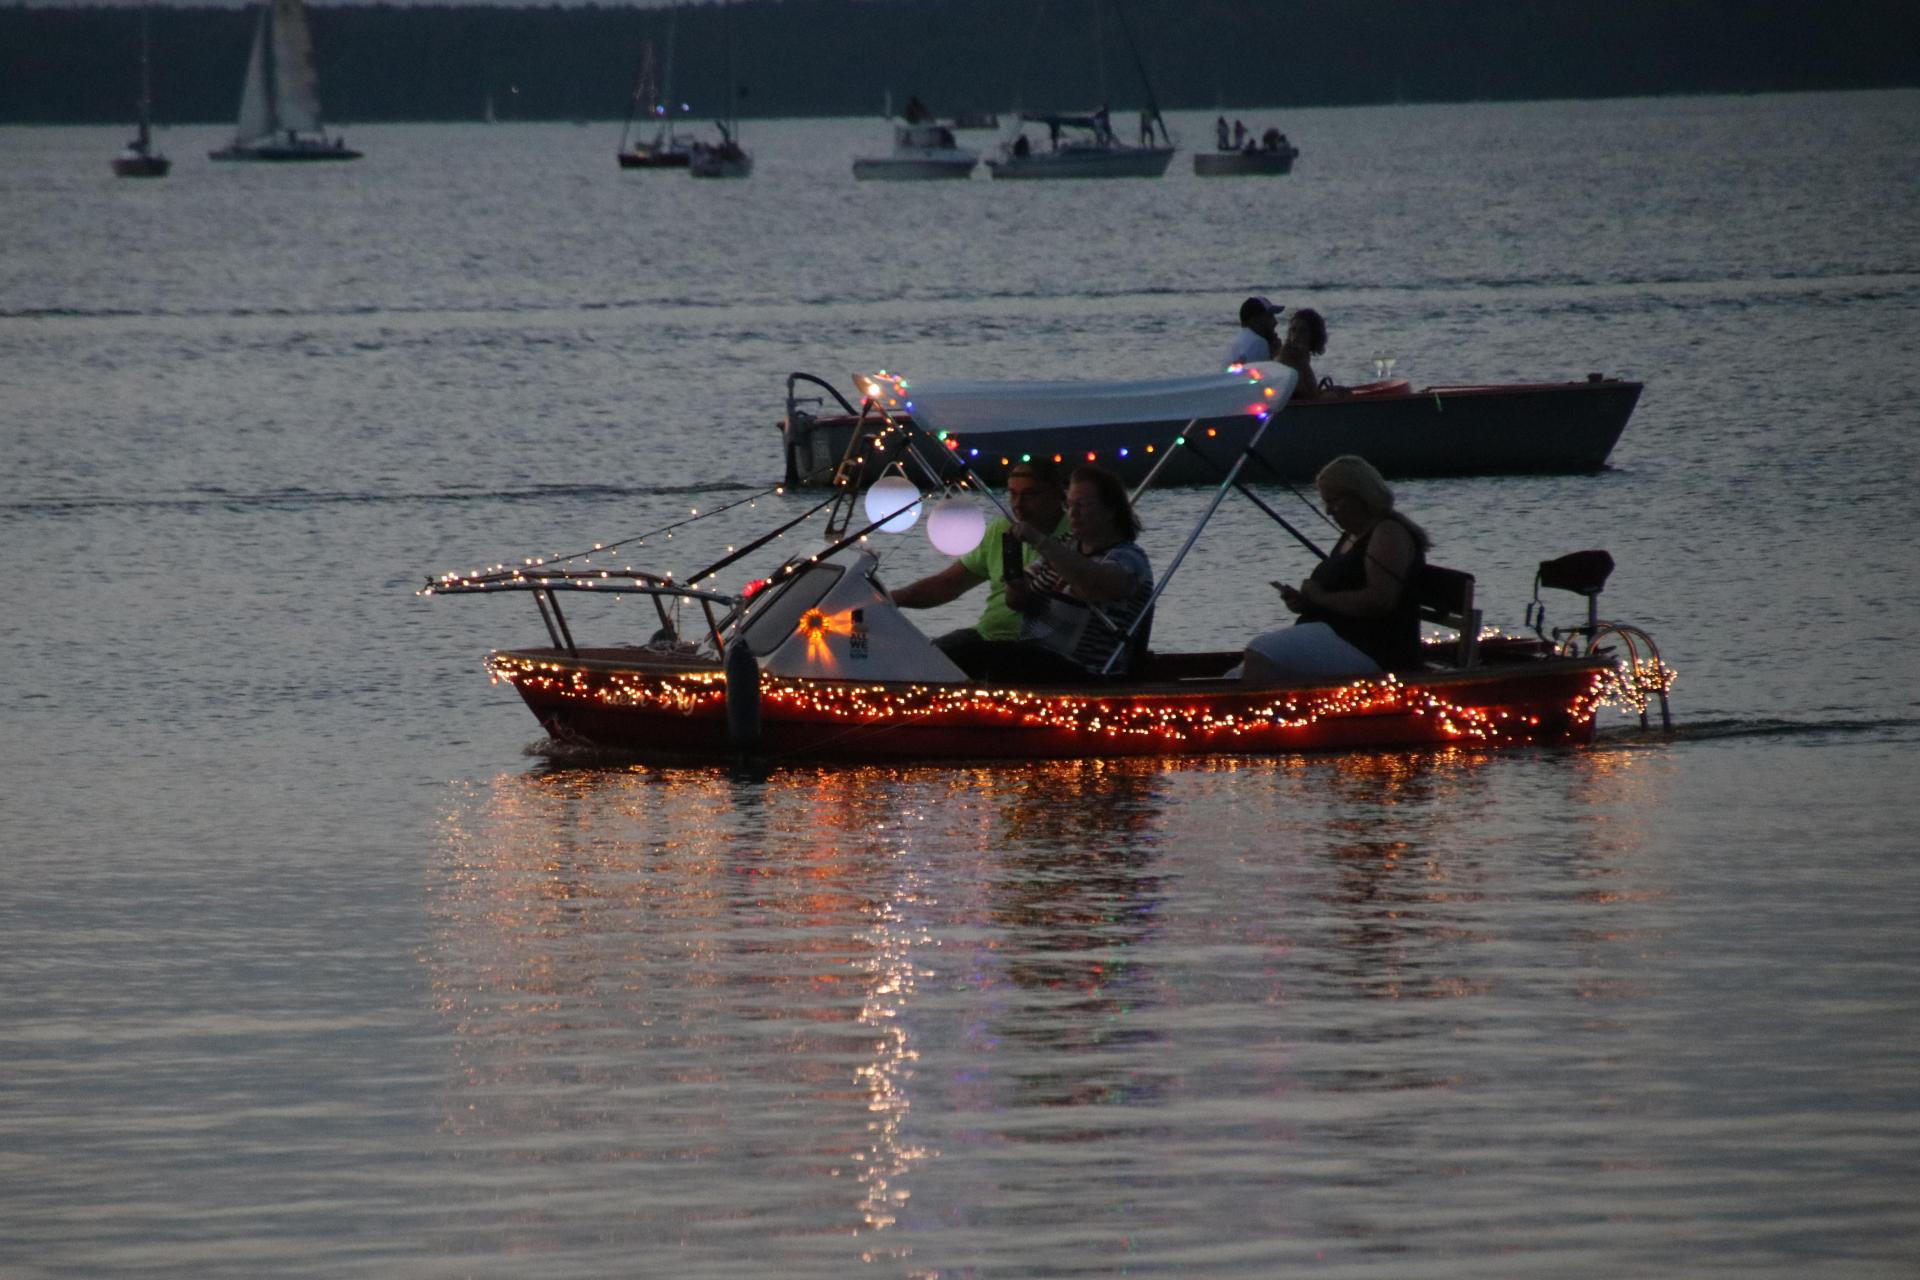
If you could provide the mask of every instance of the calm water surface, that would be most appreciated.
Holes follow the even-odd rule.
[[[225,130],[171,130],[167,181],[112,180],[113,129],[0,130],[0,584],[12,677],[0,694],[0,827],[10,871],[0,913],[0,1276],[365,1276],[1910,1276],[1920,1234],[1920,883],[1908,813],[1920,703],[1909,488],[1919,470],[1920,94],[1298,111],[1276,120],[1306,152],[1288,179],[1098,183],[856,186],[847,163],[885,140],[878,121],[748,122],[760,166],[745,184],[616,171],[617,125],[356,128],[366,161],[319,174],[208,165]],[[1604,611],[1651,628],[1679,673],[1674,736],[1613,719],[1591,751],[931,768],[660,770],[529,755],[538,728],[479,659],[541,633],[524,601],[414,598],[425,575],[636,534],[730,502],[739,512],[651,539],[634,557],[684,572],[785,511],[774,428],[786,372],[1097,378],[1191,372],[1225,344],[1247,291],[1328,314],[1334,376],[1364,381],[1379,351],[1417,383],[1630,375],[1648,390],[1605,474],[1404,483],[1400,500],[1478,580],[1489,619],[1517,628],[1542,556],[1603,545],[1619,560]],[[1265,581],[1306,568],[1257,512],[1231,504],[1175,582],[1155,632],[1163,646],[1233,644],[1277,618]],[[1169,561],[1204,495],[1163,492],[1144,505],[1149,553]],[[940,563],[913,534],[885,553],[897,581]],[[643,623],[609,600],[575,626],[624,639]]]

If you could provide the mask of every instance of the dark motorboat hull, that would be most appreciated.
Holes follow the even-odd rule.
[[[115,158],[111,163],[115,176],[134,178],[154,178],[166,176],[170,170],[171,160],[163,156],[147,155],[128,155]]]
[[[225,162],[258,162],[279,163],[348,161],[362,158],[363,153],[342,146],[296,145],[289,146],[275,145],[243,146],[236,144],[210,153],[209,160]]]
[[[1282,175],[1290,174],[1294,159],[1300,154],[1297,148],[1284,148],[1272,150],[1196,152],[1193,157],[1194,174],[1199,177]]]
[[[687,150],[651,150],[638,148],[617,153],[619,167],[623,169],[684,169],[690,167],[691,155]]]
[[[1520,473],[1577,474],[1602,470],[1638,401],[1642,383],[1594,377],[1582,382],[1410,389],[1402,383],[1377,384],[1346,396],[1291,402],[1266,434],[1245,479],[1309,481],[1325,463],[1342,454],[1358,454],[1392,478]],[[948,437],[947,445],[991,484],[1000,484],[1010,466],[1028,455],[1071,461],[1094,460],[1114,470],[1129,483],[1139,483],[1183,433],[1188,441],[1161,469],[1156,484],[1211,484],[1246,446],[1258,424],[1254,417],[1205,418],[1189,432],[1187,420],[1003,429]],[[813,418],[797,413],[783,424],[789,484],[827,484],[845,451],[856,420],[846,416]]]
[[[728,677],[717,663],[662,662],[642,650],[518,650],[496,653],[487,661],[491,675],[514,686],[549,735],[557,741],[663,761],[725,760],[747,754],[773,759],[1026,761],[1064,758],[1275,754],[1432,748],[1588,744],[1614,663],[1608,658],[1555,658],[1524,646],[1504,661],[1477,668],[1309,686],[1252,687],[1225,678],[1180,678],[1182,661],[1217,671],[1238,655],[1195,655],[1158,659],[1165,669],[1156,682],[1066,687],[997,688],[982,684],[899,684],[764,676],[754,690],[756,733],[751,743],[737,742],[737,717],[730,717]]]

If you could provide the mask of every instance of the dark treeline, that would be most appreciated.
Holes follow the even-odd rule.
[[[1920,4],[1905,0],[1443,0],[1129,0],[1124,15],[1163,108],[1227,108],[1860,88],[1920,85]],[[916,94],[940,111],[1140,106],[1142,93],[1112,5],[1085,0],[745,0],[726,11],[710,3],[678,11],[674,91],[701,119],[724,111],[727,26],[731,26],[741,116],[877,114],[888,91],[897,105]],[[325,104],[334,121],[477,119],[490,95],[502,119],[608,118],[622,116],[646,42],[664,58],[669,17],[665,10],[612,7],[435,7],[371,5],[311,9]],[[50,8],[0,7],[0,123],[91,123],[129,119],[136,91],[140,20],[138,7]],[[172,124],[223,121],[234,115],[255,15],[250,10],[157,7],[150,11],[156,117]]]

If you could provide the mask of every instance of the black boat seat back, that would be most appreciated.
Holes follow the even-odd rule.
[[[1598,630],[1598,597],[1615,566],[1614,558],[1605,550],[1591,549],[1568,554],[1540,563],[1536,574],[1533,598],[1527,609],[1528,621],[1538,635],[1545,639],[1545,610],[1539,592],[1544,588],[1566,591],[1584,597],[1587,602],[1587,618],[1584,628],[1555,629],[1555,636],[1583,634],[1591,638]]]
[[[1475,577],[1465,572],[1433,565],[1422,565],[1415,573],[1409,585],[1420,619],[1456,631],[1460,639],[1453,658],[1456,664],[1463,667],[1472,665],[1477,659],[1482,614],[1474,603]]]
[[[1543,587],[1566,591],[1591,598],[1600,593],[1616,564],[1606,550],[1587,550],[1568,554],[1540,563],[1536,578],[1536,599],[1539,589]]]

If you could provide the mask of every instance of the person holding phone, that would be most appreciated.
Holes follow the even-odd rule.
[[[1324,508],[1343,533],[1333,550],[1300,586],[1276,582],[1283,604],[1299,617],[1294,625],[1257,636],[1246,646],[1241,679],[1261,683],[1299,680],[1340,679],[1418,668],[1421,658],[1418,605],[1409,587],[1424,562],[1431,541],[1421,527],[1395,510],[1393,492],[1373,466],[1355,455],[1336,457],[1318,472],[1315,482]]]
[[[989,589],[979,619],[973,626],[952,631],[934,639],[936,645],[966,671],[981,645],[1017,640],[1022,632],[1024,610],[1035,603],[1025,570],[1038,556],[1037,549],[1023,544],[1013,531],[1013,520],[1063,538],[1068,532],[1064,489],[1057,470],[1047,461],[1019,462],[1008,471],[1006,496],[1014,520],[1001,517],[989,522],[980,545],[936,573],[891,591],[894,604],[905,609],[932,608],[952,601],[985,582]]]

